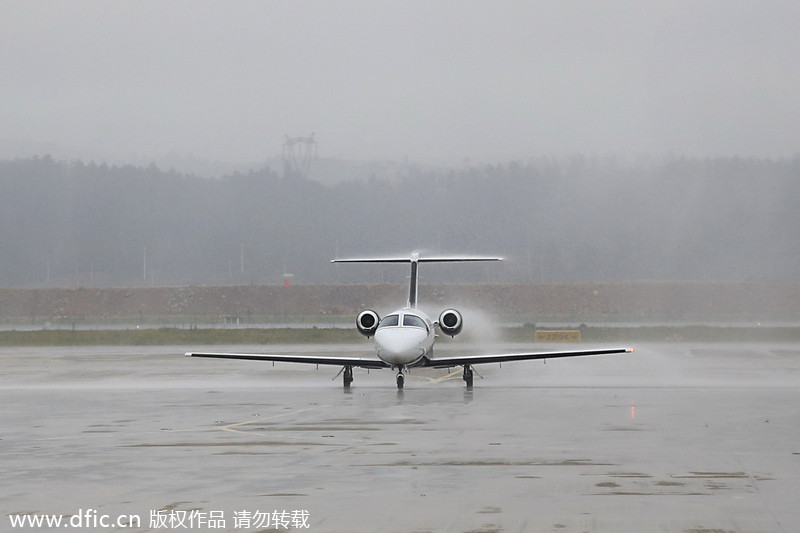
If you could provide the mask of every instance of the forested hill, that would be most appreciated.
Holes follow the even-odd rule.
[[[423,280],[477,281],[694,280],[800,280],[800,158],[784,160],[662,158],[634,162],[612,158],[575,157],[436,171],[408,169],[401,178],[345,181],[330,185],[278,174],[268,168],[209,180],[148,167],[121,167],[58,161],[45,157],[0,161],[0,286],[100,286],[281,283],[284,272],[292,272],[294,283],[400,280],[408,273],[395,267],[329,265],[333,256],[395,254],[418,250],[499,254],[509,258],[503,265],[454,266],[442,265],[423,270]]]

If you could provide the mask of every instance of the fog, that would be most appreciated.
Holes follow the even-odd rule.
[[[337,268],[327,264],[330,257],[411,252],[496,254],[508,258],[500,268],[446,266],[423,273],[424,281],[563,282],[594,280],[800,280],[800,148],[800,64],[800,6],[795,2],[409,2],[0,2],[0,286],[68,286],[279,283],[290,272],[295,283],[399,280],[390,267]],[[309,172],[288,172],[280,158],[286,138],[313,134],[318,152]]]
[[[434,164],[499,163],[547,155],[583,154],[789,157],[799,152],[800,110],[797,104],[800,5],[792,1],[717,1],[653,2],[481,2],[475,1],[333,2],[7,1],[0,4],[0,157],[18,157],[49,154],[61,159],[144,165],[170,154],[240,165],[259,163],[279,153],[285,136],[317,134],[320,156],[357,160],[409,160]]]

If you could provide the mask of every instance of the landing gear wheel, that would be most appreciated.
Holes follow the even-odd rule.
[[[473,371],[469,365],[465,365],[464,367],[463,380],[465,381],[467,389],[471,389],[473,386]]]
[[[397,386],[398,390],[402,390],[404,387],[404,376],[402,373],[398,373],[397,378]]]
[[[352,366],[345,366],[343,374],[343,384],[345,389],[349,389],[351,384],[353,381],[353,375]]]

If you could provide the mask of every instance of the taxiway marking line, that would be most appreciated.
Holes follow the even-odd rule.
[[[246,433],[234,428],[261,421],[271,420],[292,414],[296,414],[311,410],[330,407],[330,403],[325,405],[320,405],[292,411],[277,414],[272,416],[264,417],[260,417],[255,419],[229,424],[218,428],[223,431],[227,431],[237,433]]]
[[[456,370],[444,376],[437,378],[428,378],[430,383],[438,383],[445,380],[450,379],[450,378],[455,376],[460,373],[461,373],[461,370]]]

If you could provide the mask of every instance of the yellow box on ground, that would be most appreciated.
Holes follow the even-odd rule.
[[[537,343],[580,343],[580,331],[576,330],[557,330],[549,331],[537,330],[536,333],[535,339]]]

